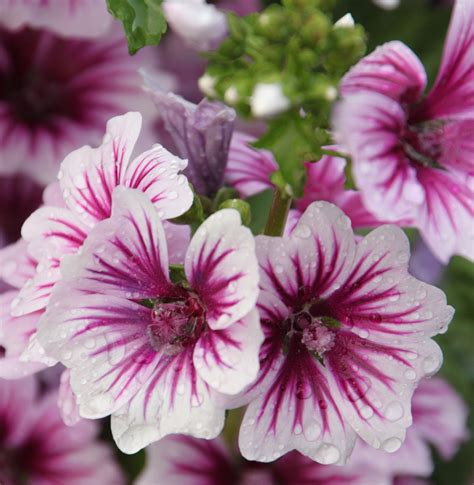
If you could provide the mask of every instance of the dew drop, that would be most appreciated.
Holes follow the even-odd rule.
[[[314,441],[319,437],[321,430],[320,426],[316,423],[314,423],[305,428],[304,434],[307,440],[310,441]]]
[[[360,410],[360,412],[361,416],[365,419],[370,419],[374,414],[374,413],[373,409],[369,406],[363,406]]]
[[[404,374],[407,379],[411,380],[415,380],[417,376],[415,371],[411,369],[407,370],[406,370]]]
[[[402,443],[402,442],[399,438],[393,437],[386,440],[382,443],[382,447],[386,452],[393,453],[397,451],[400,447]]]
[[[438,356],[434,354],[433,355],[426,357],[423,361],[423,370],[428,374],[435,372],[438,368],[440,364],[440,361]]]
[[[404,413],[404,411],[403,407],[400,402],[396,401],[389,403],[385,411],[385,417],[390,421],[394,422],[399,420],[403,417]]]
[[[309,226],[305,224],[299,224],[297,227],[297,231],[295,235],[298,237],[303,238],[309,238],[311,235],[311,230]]]
[[[325,443],[318,449],[315,455],[316,460],[321,463],[327,465],[333,464],[337,462],[340,458],[340,451],[335,446],[331,444]]]

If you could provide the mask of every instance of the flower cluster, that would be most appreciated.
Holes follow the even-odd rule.
[[[111,441],[126,455],[146,449],[147,462],[135,480],[139,484],[393,484],[410,477],[429,477],[434,468],[430,445],[447,461],[467,438],[465,404],[446,380],[434,376],[443,364],[443,352],[433,337],[446,332],[455,312],[438,284],[441,267],[456,254],[474,260],[473,130],[474,126],[474,2],[456,0],[438,77],[427,97],[422,95],[427,82],[420,60],[399,41],[385,43],[345,72],[360,56],[364,36],[349,14],[333,23],[331,0],[288,0],[258,13],[258,2],[208,4],[203,1],[166,0],[162,8],[171,30],[161,45],[129,59],[123,34],[103,5],[92,2],[0,2],[0,337],[0,483],[120,484],[128,481],[100,434],[102,418],[110,418]],[[166,55],[167,42],[184,55],[206,49],[215,78],[201,72],[183,80]],[[297,63],[283,68],[283,84],[265,83],[282,59],[301,48]],[[426,247],[419,242],[412,259],[407,227],[418,229]],[[198,84],[211,98],[192,103]],[[312,64],[298,82],[298,70],[311,53]],[[436,262],[427,275],[424,254]],[[239,90],[228,85],[235,69]],[[308,91],[312,80],[326,91]],[[268,58],[256,51],[268,45]],[[260,202],[271,192],[272,205]],[[269,27],[282,26],[281,37]],[[301,38],[291,30],[301,25]],[[254,124],[240,116],[259,118]],[[292,23],[283,30],[285,15]]]

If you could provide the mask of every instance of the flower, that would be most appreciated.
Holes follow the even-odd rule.
[[[210,50],[216,47],[224,38],[227,33],[227,21],[224,13],[211,4],[207,4],[205,0],[166,0],[163,4],[163,9],[167,21],[174,33],[186,41],[187,44],[196,49],[201,50]]]
[[[29,252],[38,262],[36,274],[22,289],[12,308],[12,315],[19,316],[45,308],[52,289],[60,277],[59,266],[63,256],[77,252],[82,245],[90,230],[96,223],[110,216],[112,191],[118,184],[144,191],[158,209],[160,217],[164,219],[176,217],[184,213],[192,204],[193,195],[185,177],[179,172],[187,166],[185,162],[157,145],[131,160],[131,155],[140,133],[142,116],[138,113],[130,112],[125,115],[113,118],[108,123],[103,142],[99,148],[83,147],[70,153],[63,161],[58,175],[59,187],[53,185],[49,190],[49,203],[35,211],[26,221],[22,230],[23,237],[28,243]],[[176,228],[167,223],[167,237],[177,241],[172,255],[175,259],[183,250],[183,241],[187,240],[188,228]]]
[[[173,284],[168,274],[168,252],[163,227],[157,211],[146,195],[134,190],[118,187],[113,191],[112,218],[99,223],[91,230],[80,254],[69,257],[62,265],[62,279],[56,286],[46,312],[40,321],[38,337],[47,354],[57,358],[71,371],[71,383],[82,417],[97,418],[112,414],[112,432],[120,449],[127,453],[132,453],[170,433],[183,433],[211,439],[219,434],[224,422],[224,409],[215,406],[212,397],[215,392],[235,394],[255,379],[258,369],[258,351],[263,338],[255,305],[258,291],[258,271],[253,238],[249,229],[242,226],[237,211],[228,209],[217,212],[204,222],[193,237],[186,252],[184,270],[188,282]]]
[[[48,30],[65,37],[87,38],[100,36],[106,32],[110,27],[112,19],[104,3],[93,0],[83,0],[79,3],[75,0],[63,0],[59,2],[52,0],[41,1],[21,0],[0,0],[0,25],[10,30],[16,31],[26,26]]]
[[[21,175],[15,175],[13,176],[0,176],[0,248],[16,241],[20,236],[21,226],[26,218],[41,204],[42,196],[42,187],[29,178]]]
[[[147,448],[147,458],[145,468],[137,479],[136,485],[150,485],[151,483],[173,485],[220,485],[224,483],[231,485],[273,485],[280,484],[291,485],[314,484],[349,485],[364,485],[368,483],[375,483],[382,485],[386,483],[384,473],[376,473],[364,465],[357,468],[353,466],[340,467],[319,465],[295,451],[269,465],[237,460],[221,439],[206,441],[186,436],[170,436]]]
[[[243,395],[228,405],[238,405],[250,401],[240,430],[239,445],[243,456],[250,460],[271,461],[294,449],[318,462],[326,464],[343,463],[350,454],[357,434],[372,447],[394,453],[402,444],[406,428],[411,425],[410,397],[420,379],[437,371],[442,361],[441,350],[430,337],[445,330],[453,314],[442,291],[419,281],[408,274],[409,246],[406,236],[395,226],[381,226],[359,241],[354,238],[349,219],[340,209],[326,202],[315,202],[308,207],[290,236],[279,238],[259,236],[256,240],[260,272],[260,293],[258,304],[265,337],[260,356],[261,370],[258,378]]]
[[[73,39],[60,37],[48,31],[25,28],[14,32],[0,28],[0,48],[2,55],[0,66],[0,146],[0,173],[7,176],[21,171],[43,185],[53,180],[57,173],[59,162],[72,150],[86,143],[99,143],[107,119],[131,109],[147,112],[146,96],[141,87],[141,79],[136,70],[141,58],[130,58],[121,28],[113,28],[100,38],[92,39]]]
[[[303,197],[297,200],[295,209],[290,212],[290,225],[287,229],[291,230],[306,208],[314,201],[321,200],[332,202],[344,211],[351,221],[354,228],[372,227],[381,223],[365,208],[360,191],[345,190],[345,176],[346,160],[340,157],[324,155],[318,162],[305,162],[306,174],[306,180]],[[253,137],[236,131],[232,137],[225,175],[226,182],[238,190],[243,197],[247,197],[269,188],[274,188],[271,179],[271,175],[278,170],[278,166],[271,152],[252,147],[251,143],[256,141]],[[338,147],[325,147],[336,152]]]
[[[277,115],[287,110],[291,105],[291,103],[284,93],[281,84],[277,83],[257,83],[254,89],[251,99],[251,110],[254,117],[259,118],[269,118]]]
[[[468,439],[469,433],[466,424],[468,411],[465,403],[452,387],[444,380],[440,378],[434,378],[421,381],[413,396],[412,410],[413,416],[413,425],[408,429],[406,441],[398,451],[390,455],[370,448],[362,442],[358,442],[349,463],[357,468],[362,467],[371,469],[378,473],[385,473],[393,480],[403,477],[429,477],[432,473],[434,468],[430,446],[433,446],[444,460],[452,459],[462,442]]]
[[[17,381],[0,381],[0,424],[2,431],[0,438],[0,483],[7,485],[13,485],[19,483],[65,483],[76,485],[87,483],[100,483],[106,485],[119,485],[125,482],[119,467],[114,461],[112,451],[108,446],[98,440],[99,427],[97,423],[83,421],[71,429],[62,423],[56,404],[57,396],[55,392],[40,395],[36,381],[32,378],[27,378]]]
[[[219,102],[202,100],[197,106],[172,93],[164,93],[157,86],[155,79],[147,73],[143,72],[147,88],[151,93],[159,113],[164,122],[164,126],[172,139],[179,155],[189,161],[185,174],[193,185],[199,194],[213,196],[223,185],[228,153],[236,115],[234,110]]]
[[[426,84],[426,74],[419,60],[409,48],[400,42],[388,42],[362,60],[343,78],[340,88],[343,99],[336,108],[333,122],[337,140],[347,148],[353,159],[353,171],[356,184],[361,190],[365,206],[376,216],[388,220],[411,219],[434,254],[445,264],[454,253],[474,260],[474,202],[473,182],[474,170],[472,160],[474,149],[472,141],[474,130],[474,58],[471,54],[474,40],[474,3],[469,0],[457,0],[455,7],[437,80],[428,95],[423,98],[422,94]]]

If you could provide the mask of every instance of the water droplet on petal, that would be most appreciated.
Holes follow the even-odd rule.
[[[361,416],[365,419],[370,419],[374,414],[374,413],[373,409],[369,406],[363,406],[360,410],[360,412]]]
[[[314,441],[319,437],[321,430],[320,426],[316,423],[312,423],[304,429],[304,434],[307,440],[310,441]]]
[[[423,369],[427,374],[431,374],[437,370],[440,364],[440,360],[438,356],[439,355],[434,354],[433,355],[426,357],[423,361]]]
[[[323,464],[328,465],[336,463],[340,458],[340,451],[335,446],[331,444],[325,443],[319,448],[315,454],[315,457],[317,461]]]
[[[382,447],[386,452],[393,453],[397,451],[400,447],[402,443],[400,439],[396,437],[393,437],[386,440],[382,443]]]
[[[407,379],[410,380],[415,380],[417,376],[415,371],[411,369],[407,370],[406,370],[404,374]]]
[[[297,226],[297,230],[295,234],[297,237],[304,238],[309,238],[311,235],[311,230],[309,226],[305,224],[300,224]]]
[[[388,420],[393,422],[397,421],[402,418],[404,414],[404,410],[403,407],[400,402],[396,401],[389,403],[385,411],[385,416]]]

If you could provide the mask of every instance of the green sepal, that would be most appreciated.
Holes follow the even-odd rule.
[[[229,187],[222,187],[217,193],[214,199],[212,204],[214,209],[218,209],[221,204],[230,199],[237,199],[239,194],[238,191],[233,188]]]
[[[201,197],[194,192],[194,197],[192,205],[189,210],[177,218],[170,219],[170,222],[181,225],[199,224],[203,222],[205,218],[204,213],[203,201]]]
[[[173,283],[183,285],[181,286],[186,286],[187,284],[187,280],[184,268],[184,266],[180,264],[170,264],[169,267],[169,272],[170,278]]]

